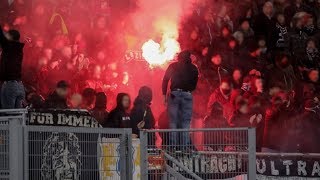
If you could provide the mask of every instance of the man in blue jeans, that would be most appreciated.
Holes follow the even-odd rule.
[[[22,103],[25,97],[25,92],[24,87],[21,81],[21,74],[23,55],[23,50],[24,44],[19,42],[20,38],[20,33],[15,30],[10,30],[4,34],[2,27],[0,25],[0,44],[2,49],[0,71],[0,76],[3,83],[1,89],[1,109],[9,109],[22,108]]]
[[[198,70],[196,66],[192,64],[191,57],[191,53],[188,51],[182,51],[178,56],[178,61],[171,64],[166,71],[165,75],[163,79],[162,87],[162,91],[164,96],[164,102],[167,104],[169,117],[169,124],[171,129],[190,129],[190,125],[191,121],[193,106],[193,98],[192,93],[196,88],[198,80]],[[169,136],[170,145],[175,146],[179,143],[179,144],[186,147],[190,145],[190,137],[188,132],[182,133],[182,137],[179,142],[179,139],[176,132],[172,132]],[[168,85],[169,81],[171,81],[170,92],[167,97],[167,93]]]

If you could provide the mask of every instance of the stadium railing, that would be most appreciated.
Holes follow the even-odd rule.
[[[0,110],[0,180],[26,180],[77,179],[90,179],[94,180],[112,178],[110,179],[132,180],[132,148],[128,148],[131,143],[131,129],[88,128],[78,127],[44,126],[36,126],[26,125],[27,113],[27,109],[21,109],[17,110]]]
[[[256,179],[256,149],[255,128],[221,128],[217,129],[165,130],[144,130],[140,132],[141,152],[141,180],[176,179],[193,179],[197,180],[212,179],[238,179],[242,180],[249,179]],[[172,138],[177,138],[177,141],[172,141]],[[189,141],[186,137],[191,139]]]

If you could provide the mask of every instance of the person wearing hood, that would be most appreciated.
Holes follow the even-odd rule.
[[[107,97],[104,92],[98,92],[96,95],[95,107],[91,110],[91,115],[103,126],[105,124],[109,114],[107,110]]]
[[[125,93],[119,93],[116,98],[117,104],[115,108],[109,114],[106,123],[103,124],[103,127],[116,128],[131,128],[131,121],[129,111],[131,103],[131,100],[129,95]]]
[[[171,64],[166,71],[163,79],[162,86],[162,91],[164,98],[164,103],[167,104],[170,122],[170,129],[176,129],[180,128],[183,129],[190,129],[190,126],[193,109],[193,98],[192,93],[196,88],[198,80],[198,69],[191,61],[191,53],[188,51],[182,51],[178,56],[178,61]],[[190,138],[188,133],[184,133],[182,141],[184,145],[190,145]],[[171,133],[170,141],[174,146],[177,142],[177,133]],[[170,92],[167,100],[168,85],[171,80]]]
[[[3,109],[7,109],[22,108],[22,103],[25,98],[25,90],[23,84],[21,80],[22,76],[22,69],[23,53],[24,43],[20,43],[20,33],[16,30],[9,30],[8,33],[4,33],[2,28],[0,25],[0,45],[2,49],[1,60],[1,76],[0,76],[3,83],[1,89],[1,105]]]
[[[133,133],[139,136],[139,133],[140,129],[151,129],[155,127],[155,120],[152,111],[150,107],[152,100],[153,97],[151,88],[147,87],[148,86],[144,86],[140,88],[138,95],[135,100],[134,103],[130,116],[132,125]]]
[[[221,83],[222,79],[223,79],[229,76],[229,73],[227,69],[223,64],[225,64],[223,61],[223,57],[218,53],[214,53],[212,57],[211,56],[211,61],[208,65],[207,69],[204,73],[204,75],[207,80],[210,84],[210,89],[215,90]]]

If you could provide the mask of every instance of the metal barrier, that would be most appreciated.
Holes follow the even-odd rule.
[[[141,176],[143,180],[178,179],[193,179],[197,180],[208,179],[243,179],[256,180],[256,151],[255,128],[223,128],[221,129],[196,129],[186,130],[182,129],[176,130],[144,130],[140,132],[141,150]]]
[[[9,178],[9,127],[7,126],[0,126],[0,179],[3,180],[8,180]]]
[[[0,180],[28,180],[75,179],[79,180],[96,179],[111,179],[132,180],[132,159],[131,136],[131,129],[113,129],[95,128],[36,126],[26,126],[25,122],[27,110],[14,110],[6,111],[1,111],[0,124]]]
[[[127,147],[131,136],[131,130],[127,129],[106,129],[59,127],[52,127],[26,126],[24,129],[24,175],[25,179],[36,180],[67,179],[87,180],[88,179],[109,179],[131,179],[132,159],[132,149]]]
[[[11,110],[0,110],[0,168],[0,180],[15,179],[22,179],[22,171],[19,173],[16,168],[21,164],[21,160],[23,157],[22,151],[23,147],[21,144],[17,144],[22,137],[22,126],[25,125],[25,122],[27,111],[26,109],[15,109]],[[14,169],[18,173],[11,173]]]

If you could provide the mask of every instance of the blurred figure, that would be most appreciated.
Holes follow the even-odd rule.
[[[85,88],[82,93],[82,109],[91,110],[93,108],[95,100],[95,96],[96,92],[94,89],[90,88]]]
[[[223,114],[223,110],[224,110],[220,103],[216,102],[212,105],[212,108],[209,115],[205,117],[204,121],[205,125],[205,128],[219,128],[228,127],[228,123]]]
[[[33,92],[33,93],[28,94],[26,99],[29,105],[28,105],[30,109],[42,109],[44,104],[44,98],[41,96]]]
[[[241,69],[237,68],[235,69],[234,70],[232,74],[232,83],[233,89],[241,89],[243,81],[243,75]]]
[[[246,99],[242,99],[237,102],[233,115],[229,121],[229,125],[232,127],[250,127],[251,125],[249,120],[250,118],[249,111],[249,107],[248,103]]]
[[[268,87],[272,87],[276,84],[280,83],[284,85],[285,90],[291,90],[294,88],[296,81],[296,77],[288,55],[284,54],[280,54],[276,56],[276,65],[272,68],[268,74],[268,79],[267,77],[268,83]]]
[[[319,69],[320,67],[320,53],[317,47],[317,41],[314,39],[309,39],[306,44],[305,52],[299,56],[297,58],[299,66],[299,68],[301,72],[310,70],[311,69]]]
[[[264,3],[262,10],[262,13],[257,16],[254,21],[254,29],[253,27],[256,36],[263,36],[267,41],[267,45],[269,48],[270,33],[271,33],[274,26],[274,22],[272,20],[273,10],[273,6],[272,2],[269,1]]]
[[[135,99],[133,108],[132,108],[130,116],[132,124],[133,134],[136,134],[138,137],[140,133],[140,129],[151,129],[155,127],[155,121],[152,110],[151,110],[150,106],[153,98],[152,91],[149,87],[145,86],[144,86],[140,88],[139,93],[136,99]]]
[[[22,108],[22,104],[25,98],[25,90],[21,80],[22,76],[22,70],[23,52],[24,44],[19,42],[20,38],[20,33],[15,30],[10,30],[6,33],[4,33],[2,28],[0,25],[0,44],[2,48],[1,61],[1,69],[0,73],[1,77],[0,77],[3,82],[1,90],[1,106],[3,109],[7,109]]]
[[[116,98],[117,102],[116,108],[111,111],[108,116],[107,120],[105,124],[103,124],[103,127],[118,128],[132,128],[131,123],[132,125],[130,116],[129,111],[131,104],[131,100],[129,95],[125,93],[119,93]]]
[[[299,144],[299,152],[304,153],[319,153],[320,151],[320,147],[318,143],[314,143],[314,139],[318,138],[320,134],[319,126],[320,124],[319,120],[320,116],[320,109],[319,104],[318,104],[312,99],[310,99],[305,102],[303,114],[301,118],[299,118],[299,122],[298,129],[299,132],[297,136],[298,140],[297,141]]]
[[[223,115],[223,108],[218,102],[214,103],[212,107],[211,114],[210,114],[204,118],[204,128],[224,128],[229,127],[227,121]],[[221,136],[222,133],[218,131],[209,131],[203,133],[204,139],[205,144],[209,146],[208,148],[211,150],[216,151],[222,150],[223,148],[219,143],[220,139],[214,138],[220,136]]]
[[[288,38],[289,32],[289,27],[287,27],[286,22],[286,20],[284,14],[280,13],[276,15],[276,24],[273,28],[271,38],[272,36],[271,43],[271,47],[276,51],[282,51],[288,48],[289,46]]]
[[[272,105],[266,110],[265,117],[265,121],[263,141],[262,152],[288,152],[287,144],[292,144],[292,142],[289,142],[290,133],[292,133],[292,125],[296,123],[294,119],[297,115],[297,109],[293,108],[295,103],[292,101],[291,94],[281,91],[275,95],[272,99]]]
[[[91,115],[103,126],[105,126],[108,116],[109,112],[107,110],[107,97],[105,93],[103,92],[98,92],[96,95],[95,107],[91,110]]]
[[[215,90],[221,83],[222,79],[226,78],[228,75],[228,71],[226,67],[224,67],[223,62],[222,56],[220,54],[216,53],[211,57],[211,61],[208,66],[205,72],[204,71],[204,76],[209,82],[212,90]]]
[[[208,105],[207,106],[208,112],[210,112],[212,110],[213,104],[217,102],[218,103],[223,107],[229,102],[231,93],[232,92],[232,88],[231,83],[229,79],[223,79],[219,88],[216,89],[211,95],[209,99]]]
[[[49,95],[45,101],[44,106],[44,108],[49,109],[68,109],[67,101],[67,97],[69,93],[69,84],[65,81],[63,80],[58,82],[55,91],[50,95]]]

